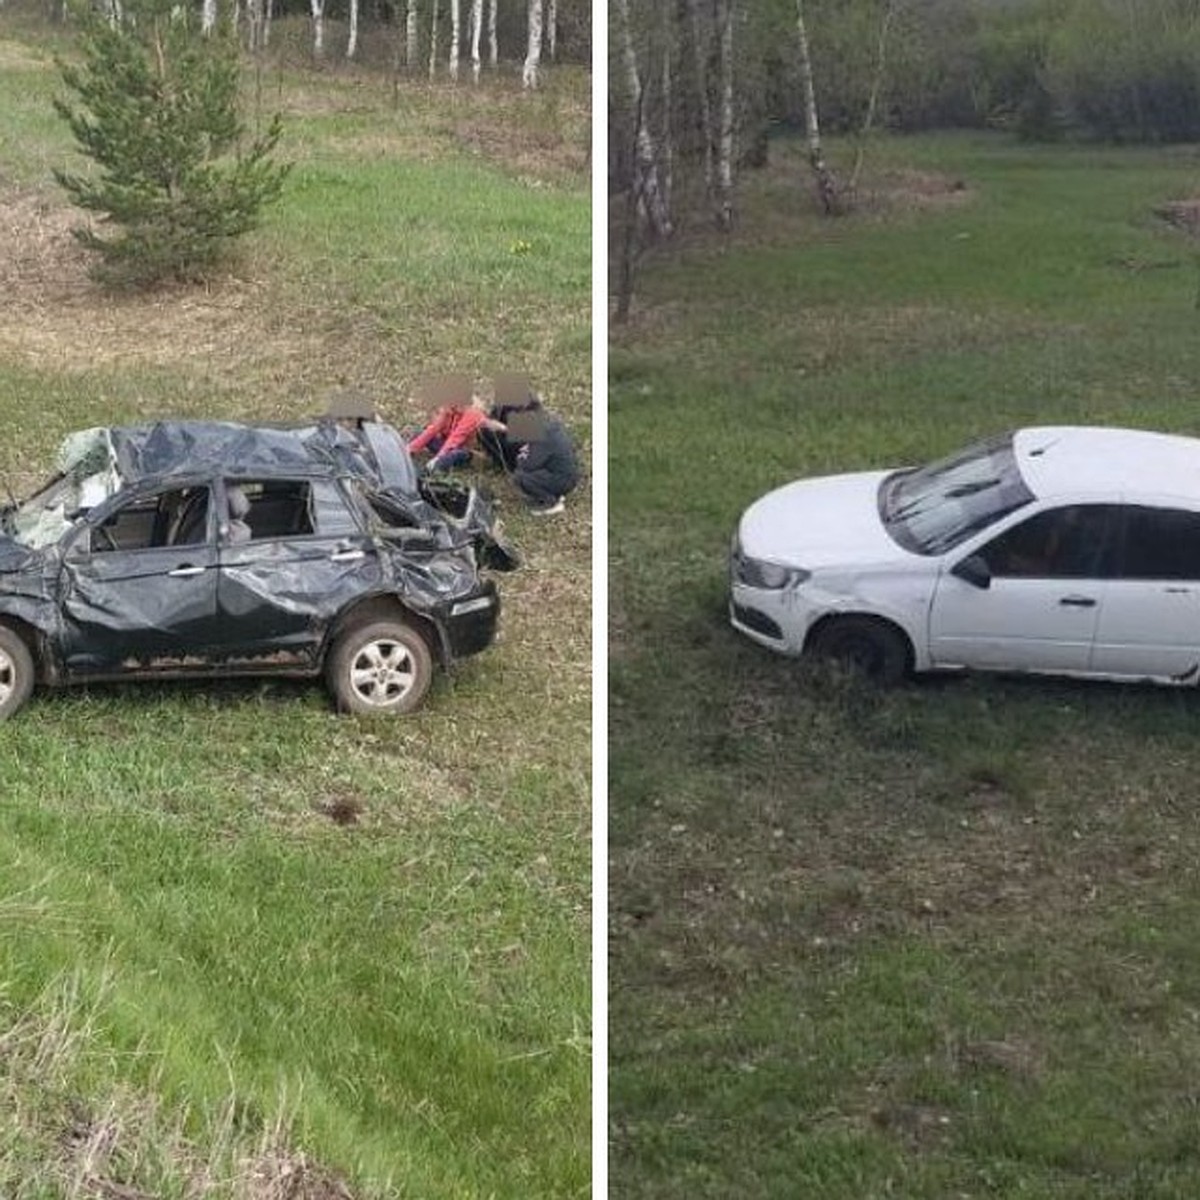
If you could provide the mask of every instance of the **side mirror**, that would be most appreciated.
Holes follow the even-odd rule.
[[[972,554],[959,562],[951,569],[951,574],[969,584],[979,589],[986,590],[990,587],[992,575],[987,563],[979,554]]]

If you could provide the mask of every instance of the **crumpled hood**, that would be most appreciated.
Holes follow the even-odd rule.
[[[40,558],[39,553],[17,542],[7,535],[0,534],[0,575],[18,572],[25,570],[36,560]]]
[[[912,557],[889,536],[878,516],[878,491],[881,483],[891,472],[875,471],[801,480],[768,493],[745,510],[739,525],[740,545],[745,556],[806,569],[902,560]]]

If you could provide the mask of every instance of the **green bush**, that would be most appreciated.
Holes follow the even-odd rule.
[[[278,198],[289,167],[271,161],[282,128],[276,115],[264,135],[248,143],[238,108],[239,67],[237,46],[226,30],[201,34],[190,11],[159,0],[127,4],[120,19],[111,20],[93,11],[82,13],[81,64],[60,64],[63,80],[73,100],[55,99],[55,108],[69,126],[83,154],[92,159],[100,171],[87,175],[56,171],[55,176],[77,206],[101,215],[102,230],[85,227],[75,231],[77,239],[100,256],[93,274],[112,285],[146,285],[168,279],[197,279],[223,257],[233,239],[255,227],[262,207]]]

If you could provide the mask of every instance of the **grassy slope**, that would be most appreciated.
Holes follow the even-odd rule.
[[[610,403],[612,447],[612,1081],[614,1194],[625,1196],[1190,1196],[1200,1185],[1194,1081],[1200,1065],[1200,975],[1192,943],[1198,914],[1195,695],[990,679],[915,684],[885,696],[812,673],[737,639],[723,626],[724,550],[739,511],[760,493],[802,474],[918,462],[985,432],[1033,421],[1092,421],[1200,432],[1195,252],[1152,220],[1151,206],[1195,189],[1195,156],[1181,152],[1025,149],[988,137],[894,141],[875,161],[889,175],[887,207],[831,224],[812,217],[798,155],[780,146],[773,171],[750,181],[742,230],[727,248],[700,237],[645,269],[638,322],[612,346]],[[940,180],[962,179],[967,190],[930,195]]]
[[[336,718],[319,686],[144,687],[41,696],[0,736],[0,853],[6,894],[23,893],[0,943],[0,977],[14,1012],[37,1001],[63,972],[81,979],[81,1010],[96,1002],[94,1037],[65,1088],[99,1111],[118,1081],[157,1091],[191,1112],[190,1137],[215,1138],[231,1093],[250,1139],[285,1112],[295,1146],[355,1181],[363,1195],[560,1196],[582,1193],[589,1178],[588,954],[589,526],[584,493],[569,520],[540,526],[500,487],[511,534],[528,554],[528,570],[503,582],[506,611],[500,644],[437,686],[423,713],[396,725]],[[586,81],[567,80],[534,111],[502,83],[488,97],[402,88],[354,78],[271,75],[268,103],[284,108],[296,167],[284,201],[249,245],[235,275],[203,290],[110,301],[91,289],[63,231],[70,222],[45,174],[68,150],[46,107],[54,72],[32,44],[0,41],[0,185],[28,225],[15,240],[0,361],[1,466],[21,482],[40,473],[61,434],[79,426],[166,412],[270,416],[313,412],[333,385],[366,388],[396,421],[415,420],[407,389],[425,371],[526,365],[586,444],[589,429],[588,206],[580,143]],[[52,1178],[62,1132],[50,1121],[0,1158],[5,1194]],[[531,138],[551,146],[538,170],[521,165]],[[471,134],[491,129],[487,158],[472,152]],[[122,1179],[159,1192],[166,1175]]]

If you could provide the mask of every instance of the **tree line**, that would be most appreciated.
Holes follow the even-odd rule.
[[[589,63],[591,55],[591,0],[191,0],[201,27],[207,33],[223,21],[231,25],[244,49],[256,53],[270,48],[276,22],[302,20],[308,27],[309,47],[315,60],[358,60],[453,81],[468,75],[477,82],[484,71],[495,70],[507,63],[518,64],[526,87],[536,87],[545,64],[558,62]],[[42,16],[56,22],[71,22],[81,10],[76,0],[41,0]],[[121,21],[129,0],[92,0],[81,7],[98,9],[111,20]]]
[[[852,208],[868,135],[880,130],[904,132],[946,128],[989,128],[1030,140],[1077,139],[1129,142],[1200,141],[1200,0],[609,0],[609,191],[618,201],[613,238],[618,320],[626,314],[636,260],[646,244],[672,237],[681,215],[700,212],[724,231],[735,225],[738,174],[766,161],[771,131],[791,130],[804,137],[818,203],[830,215]],[[835,171],[823,151],[826,132],[852,136],[852,160]]]

